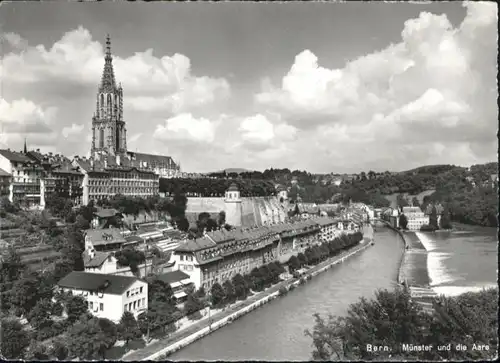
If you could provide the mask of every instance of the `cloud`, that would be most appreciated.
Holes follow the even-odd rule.
[[[64,127],[61,132],[64,137],[66,138],[80,135],[83,130],[84,126],[83,124],[78,125],[73,123],[70,127]]]
[[[296,136],[297,132],[296,128],[290,125],[283,123],[274,124],[265,116],[261,114],[256,114],[256,115],[248,117],[242,120],[239,127],[239,132],[240,132],[243,144],[253,149],[260,149],[268,151],[274,147],[275,148],[277,143],[293,140]]]
[[[465,149],[474,154],[476,149],[473,145],[494,141],[497,124],[496,49],[497,24],[495,3],[464,3],[468,13],[461,25],[455,29],[445,15],[436,15],[423,11],[418,18],[407,20],[401,33],[401,41],[377,52],[354,59],[339,69],[329,69],[321,66],[317,57],[309,50],[305,50],[296,56],[293,64],[278,88],[265,79],[262,83],[262,91],[255,96],[256,104],[262,109],[279,113],[286,122],[304,131],[315,130],[314,137],[325,140],[325,135],[330,135],[331,149],[345,147],[343,139],[358,145],[355,139],[371,140],[371,148],[375,151],[361,157],[366,164],[376,160],[384,147],[393,148],[395,144],[405,144],[407,148],[400,148],[404,155],[416,157],[422,151],[416,147],[423,144],[426,152],[440,158],[439,150],[450,151],[456,149],[455,142],[465,142],[469,145],[458,154],[456,160],[467,160]],[[438,149],[433,146],[439,139],[441,145]]]
[[[3,134],[43,134],[53,132],[50,125],[58,109],[51,107],[44,109],[33,102],[25,99],[16,100],[10,103],[0,97],[0,129]]]
[[[168,111],[174,113],[184,112],[193,107],[202,107],[228,97],[230,93],[229,83],[224,79],[204,76],[198,77],[192,74],[190,59],[182,54],[176,54],[169,56],[155,57],[152,48],[125,58],[114,56],[113,61],[116,79],[124,85],[127,94],[126,103],[138,111]],[[59,88],[70,88],[76,85],[95,88],[101,77],[104,63],[104,50],[101,43],[92,39],[90,32],[82,26],[72,31],[68,32],[48,49],[44,45],[31,46],[21,53],[12,52],[3,57],[4,81],[28,84],[32,87],[40,86],[51,81],[57,82]],[[19,35],[10,33],[8,37],[13,44],[27,43]]]
[[[21,99],[9,102],[0,97],[0,148],[22,149],[21,147],[26,139],[30,148],[41,147],[46,147],[55,145],[58,139],[57,134],[54,130],[54,120],[57,114],[57,109],[53,107],[42,108],[42,107],[29,100]]]
[[[153,136],[154,138],[165,141],[189,141],[203,143],[210,143],[214,141],[217,122],[212,122],[205,118],[195,118],[191,113],[184,113],[168,119],[164,123],[157,126]]]
[[[92,115],[94,111],[97,86],[100,82],[104,63],[104,49],[102,43],[93,39],[91,33],[81,26],[76,29],[69,31],[53,44],[47,45],[33,45],[15,33],[6,33],[4,37],[10,46],[0,62],[0,72],[4,89],[9,90],[9,95],[15,98],[19,96],[32,99],[35,103],[44,105],[44,110],[52,110],[55,104],[59,110],[57,119],[52,119],[54,129],[69,135],[80,130],[74,126],[86,125],[90,128]],[[129,135],[142,134],[151,136],[155,130],[156,120],[174,117],[186,113],[215,114],[223,109],[231,93],[230,85],[226,79],[194,75],[189,57],[177,53],[172,55],[156,55],[151,48],[128,56],[113,56],[113,65],[117,81],[122,83],[124,91],[124,111]],[[75,145],[62,138],[58,145],[68,152],[75,152]],[[76,152],[82,153],[88,151],[90,143],[76,145]],[[156,145],[142,145],[142,151],[147,152]],[[20,132],[19,125],[9,123],[10,128],[16,127],[16,132]],[[133,145],[136,140],[128,139]]]

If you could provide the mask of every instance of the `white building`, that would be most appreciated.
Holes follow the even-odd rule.
[[[406,217],[408,222],[407,229],[410,230],[419,231],[422,226],[429,224],[429,216],[424,214],[419,207],[403,207],[403,213]]]
[[[333,240],[340,235],[340,231],[337,229],[338,225],[337,220],[332,219],[332,218],[323,217],[321,218],[317,218],[313,219],[320,225],[320,238],[321,242],[328,242]]]
[[[73,271],[65,277],[58,283],[58,287],[65,292],[70,292],[74,295],[83,297],[88,303],[89,311],[95,316],[101,318],[106,318],[116,323],[119,322],[124,312],[129,311],[136,317],[148,308],[148,286],[146,282],[135,277]]]

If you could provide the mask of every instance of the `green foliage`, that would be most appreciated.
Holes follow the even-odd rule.
[[[315,325],[312,331],[306,330],[305,334],[312,338],[314,348],[312,355],[314,360],[377,360],[397,357],[403,360],[491,360],[497,355],[497,331],[498,327],[497,314],[498,291],[494,290],[465,294],[455,298],[440,298],[439,303],[435,303],[432,314],[425,313],[418,304],[412,301],[408,290],[398,289],[391,292],[385,290],[376,292],[375,299],[369,300],[364,298],[349,307],[347,317],[335,317],[331,315],[326,320],[315,313]],[[434,349],[427,351],[403,351],[403,344],[433,345]],[[376,346],[388,346],[393,350],[389,352],[381,351],[376,353],[367,351],[367,345]],[[490,351],[471,350],[473,343],[489,345]],[[451,344],[453,348],[449,351],[438,351],[437,346]],[[468,349],[464,351],[454,349],[455,344],[468,344]]]
[[[125,340],[126,344],[128,344],[130,340],[139,339],[142,335],[142,334],[137,321],[132,313],[128,311],[125,311],[122,316],[119,324],[117,329],[118,331],[118,338],[121,340]]]
[[[267,180],[247,180],[239,179],[235,180],[229,179],[198,178],[199,179],[181,178],[176,178],[164,179],[160,178],[159,185],[159,191],[168,195],[173,195],[177,193],[192,197],[196,196],[203,197],[224,197],[225,193],[232,182],[236,183],[240,191],[242,197],[275,195],[276,191],[273,183]]]
[[[211,302],[214,307],[219,307],[223,305],[225,300],[225,292],[221,285],[218,283],[216,283],[212,285],[211,290]]]
[[[226,280],[223,284],[222,286],[224,290],[225,299],[225,303],[233,303],[236,299],[236,292],[234,286],[230,280]]]
[[[431,212],[429,216],[429,225],[435,228],[436,230],[439,226],[438,225],[438,221],[437,210],[435,205],[433,205],[432,208]]]
[[[441,217],[440,224],[440,228],[443,229],[451,229],[452,227],[450,215],[450,213],[447,207],[445,207],[443,213]]]
[[[144,252],[137,250],[132,249],[134,248],[126,248],[116,252],[115,257],[119,265],[124,266],[129,266],[131,270],[134,274],[138,272],[138,266],[143,263],[144,263],[146,258]]]
[[[50,317],[52,310],[52,304],[51,300],[47,299],[43,299],[38,301],[33,309],[28,313],[26,317],[29,322],[31,326],[37,330],[43,329],[43,328],[52,324]]]
[[[296,271],[296,270],[300,269],[301,264],[297,256],[293,255],[289,260],[288,263],[287,263],[290,269],[290,272]]]
[[[92,318],[88,320],[79,320],[69,329],[66,343],[68,348],[70,357],[78,357],[79,359],[90,360],[96,359],[97,360],[104,359],[105,351],[110,348],[110,343],[109,332],[103,329],[102,324],[98,318]]]
[[[399,217],[399,227],[404,230],[406,230],[408,225],[408,220],[406,216],[407,215],[401,214]]]
[[[192,293],[191,293],[187,295],[187,299],[184,305],[184,311],[186,315],[190,315],[195,313],[202,309],[203,309],[204,305],[196,295]]]
[[[70,215],[72,214],[73,203],[69,199],[59,196],[56,192],[46,197],[46,209],[54,216],[66,219]]]
[[[30,342],[29,335],[22,325],[17,319],[9,318],[1,318],[0,340],[1,352],[2,356],[8,359],[19,359],[23,357],[24,353]]]
[[[234,288],[234,291],[236,298],[242,300],[246,298],[249,292],[249,287],[245,279],[242,275],[238,273],[232,279],[232,284]]]
[[[221,228],[225,225],[226,221],[226,215],[225,211],[221,211],[220,213],[219,211],[218,221],[217,221],[219,228]]]
[[[78,320],[82,315],[88,312],[88,304],[86,300],[80,296],[69,296],[66,305],[66,310],[69,322],[74,322]]]

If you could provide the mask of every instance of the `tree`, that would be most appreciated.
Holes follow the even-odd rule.
[[[26,314],[30,312],[35,306],[40,296],[38,292],[40,282],[36,274],[30,274],[16,281],[13,285],[10,296],[10,304],[18,308],[22,314]]]
[[[223,286],[225,297],[225,302],[231,304],[229,303],[233,303],[236,299],[236,294],[235,289],[231,281],[230,280],[226,280],[223,284]]]
[[[1,318],[0,340],[1,352],[2,356],[8,359],[18,359],[22,358],[27,347],[29,346],[30,340],[28,333],[24,329],[21,323],[16,318]]]
[[[221,307],[224,302],[225,298],[225,294],[224,290],[220,284],[218,283],[214,283],[216,284],[212,285],[211,292],[211,301],[213,306],[216,307]]]
[[[35,307],[27,314],[27,319],[30,323],[31,326],[37,330],[41,329],[52,324],[52,320],[50,319],[50,315],[52,311],[52,305],[53,305],[51,301],[47,299],[42,299],[37,302]]]
[[[290,267],[291,272],[295,271],[299,269],[301,264],[297,256],[293,255],[289,260],[288,263],[289,269]]]
[[[203,298],[207,295],[206,294],[205,290],[203,286],[202,286],[195,292],[195,296],[199,298]]]
[[[98,359],[99,360],[104,359],[105,350],[109,348],[109,343],[106,338],[106,334],[103,330],[99,322],[99,318],[92,318],[88,320],[79,320],[68,330],[67,346],[71,357],[77,357],[81,359],[88,360]]]
[[[186,217],[182,217],[176,220],[176,224],[177,228],[181,231],[187,232],[189,228],[189,222]]]
[[[139,328],[139,326],[133,314],[129,311],[125,311],[122,316],[118,328],[118,336],[120,340],[125,340],[127,346],[129,341],[140,338],[142,334]]]
[[[306,330],[306,335],[312,338],[314,347],[313,358],[321,360],[358,359],[374,359],[373,353],[368,351],[367,346],[389,345],[393,352],[381,352],[375,357],[388,359],[390,354],[395,354],[406,357],[414,356],[415,352],[406,352],[402,350],[403,344],[410,342],[423,342],[425,338],[422,326],[428,324],[429,318],[426,314],[422,312],[421,307],[410,299],[409,291],[401,289],[391,292],[383,290],[377,291],[375,299],[369,300],[362,298],[356,303],[350,306],[346,317],[334,317],[330,315],[327,321],[323,320],[319,315],[315,314],[316,323],[312,332]]]
[[[415,207],[420,207],[420,203],[417,197],[415,195],[412,199],[412,205]]]
[[[184,310],[186,315],[190,315],[195,313],[202,309],[204,307],[202,302],[200,300],[196,295],[192,293],[187,295],[187,299],[184,306]],[[199,316],[195,316],[194,319],[199,318]]]
[[[409,290],[399,289],[394,291],[377,291],[375,299],[369,300],[363,298],[358,302],[350,306],[346,317],[334,317],[330,315],[327,321],[315,313],[316,323],[312,332],[306,330],[306,335],[312,338],[314,347],[313,358],[317,360],[384,360],[397,358],[401,360],[419,360],[434,361],[438,360],[459,361],[492,360],[497,356],[498,326],[497,312],[498,308],[498,292],[495,288],[477,293],[468,293],[452,298],[441,297],[433,305],[432,314],[424,313],[419,305],[410,298]],[[449,344],[453,347],[450,351],[434,349],[423,351],[416,350],[406,351],[402,346],[410,342],[418,342],[423,345],[431,345],[435,347]],[[381,345],[391,347],[391,351],[368,352],[367,346],[376,346]],[[481,345],[489,345],[489,350],[471,350],[472,344]],[[469,348],[465,350],[452,349],[458,344],[466,344]]]
[[[66,304],[66,309],[69,322],[74,322],[78,320],[82,315],[88,312],[88,304],[86,300],[80,296],[70,296]]]
[[[308,262],[308,261],[304,253],[300,252],[297,256],[298,260],[300,264],[300,268],[301,267],[307,264]]]
[[[437,210],[435,205],[433,205],[431,211],[429,218],[429,225],[437,229],[439,227],[438,222]]]
[[[233,277],[232,282],[234,289],[234,291],[236,298],[242,300],[246,298],[248,294],[249,290],[249,288],[245,279],[242,275],[238,273]]]
[[[218,220],[218,224],[219,228],[221,228],[225,225],[226,221],[226,215],[225,211],[220,211],[222,212],[219,212]]]
[[[443,229],[451,229],[452,227],[450,215],[450,212],[447,206],[446,205],[442,214],[440,222],[442,230]]]
[[[300,211],[298,205],[299,204],[295,204],[294,213],[293,212],[294,216],[299,215],[300,215]]]
[[[401,229],[405,230],[407,229],[408,221],[407,217],[403,214],[402,213],[399,217],[399,225]]]

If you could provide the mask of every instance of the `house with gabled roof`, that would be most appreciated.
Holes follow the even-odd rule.
[[[80,296],[87,301],[89,312],[93,315],[99,318],[106,318],[118,324],[125,310],[130,312],[136,317],[148,309],[148,285],[145,281],[135,277],[83,272],[84,271],[73,271],[63,278],[57,284],[57,288],[61,291],[68,292],[73,295]]]

